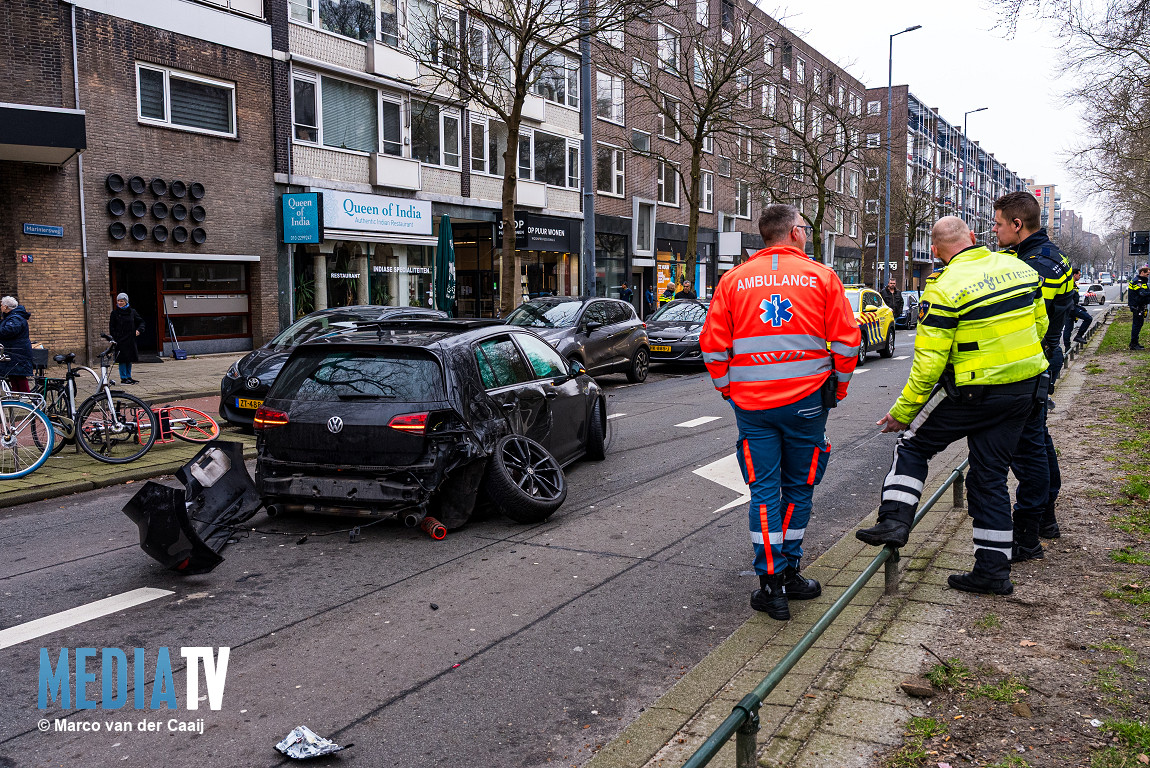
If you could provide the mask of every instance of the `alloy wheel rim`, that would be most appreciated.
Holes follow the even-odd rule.
[[[513,482],[532,497],[550,501],[558,498],[562,490],[561,469],[553,457],[536,445],[518,437],[506,441],[502,449],[503,461]]]

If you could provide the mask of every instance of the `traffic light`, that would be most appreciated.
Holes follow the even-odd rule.
[[[1135,256],[1145,256],[1150,255],[1150,231],[1135,231],[1130,233],[1130,255]]]

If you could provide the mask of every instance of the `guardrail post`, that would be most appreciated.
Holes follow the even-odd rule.
[[[748,711],[748,717],[736,732],[736,768],[757,768],[758,763],[757,756],[757,733],[760,728],[759,704],[755,703]]]
[[[964,474],[960,471],[957,475],[953,484],[953,506],[960,509],[965,506],[964,497]]]
[[[884,591],[886,595],[892,595],[897,594],[898,588],[898,562],[900,558],[899,550],[892,547],[890,557],[885,561],[884,580]]]

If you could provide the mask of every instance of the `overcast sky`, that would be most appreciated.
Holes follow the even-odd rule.
[[[919,23],[923,28],[894,38],[893,84],[908,84],[911,92],[930,107],[938,107],[945,120],[961,127],[964,112],[984,106],[989,110],[968,116],[969,135],[1021,177],[1058,185],[1063,205],[1084,215],[1086,229],[1100,233],[1107,229],[1098,212],[1079,195],[1064,165],[1064,155],[1075,143],[1079,125],[1075,110],[1062,99],[1068,83],[1059,77],[1058,42],[1050,29],[1034,19],[1023,19],[1013,40],[1007,40],[995,13],[981,0],[958,0],[948,3],[925,3],[920,0],[804,0],[770,6],[773,0],[759,0],[761,6],[825,55],[840,64],[869,87],[886,87],[889,35]]]

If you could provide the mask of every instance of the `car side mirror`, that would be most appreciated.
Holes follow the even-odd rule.
[[[574,360],[570,362],[569,368],[570,374],[573,377],[586,374],[587,370],[581,361]]]
[[[863,306],[863,312],[873,312],[878,310],[878,306],[873,304],[867,304]]]
[[[594,321],[589,321],[584,324],[583,328],[585,333],[589,336],[592,332],[602,327],[604,325],[600,322]]]

